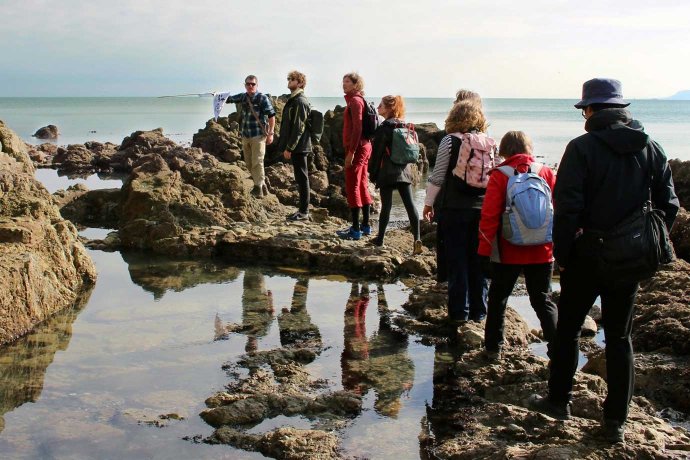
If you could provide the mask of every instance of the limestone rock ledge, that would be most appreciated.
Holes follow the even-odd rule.
[[[33,176],[34,170],[21,139],[0,121],[0,142],[2,149],[0,153],[0,281],[0,344],[9,342],[26,333],[39,323],[58,311],[74,303],[85,285],[94,284],[96,277],[96,269],[82,244],[78,240],[77,230],[72,223],[62,218],[50,194]]]

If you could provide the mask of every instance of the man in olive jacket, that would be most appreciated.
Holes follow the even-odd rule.
[[[679,207],[667,158],[662,148],[645,133],[641,123],[633,119],[622,96],[621,82],[612,79],[596,78],[583,83],[582,100],[574,106],[582,110],[587,133],[572,140],[567,146],[558,170],[554,194],[555,217],[553,230],[554,254],[560,270],[561,290],[558,306],[558,321],[554,354],[551,359],[548,397],[533,396],[529,402],[532,408],[561,419],[567,419],[571,413],[569,403],[578,362],[578,341],[585,318],[596,298],[601,297],[602,319],[605,336],[608,394],[603,404],[602,428],[605,438],[612,442],[623,442],[624,428],[634,388],[634,366],[631,336],[635,297],[639,286],[639,282],[620,280],[605,283],[593,264],[585,243],[589,231],[608,231],[640,207],[651,197],[655,209],[663,210],[668,230],[672,226]]]
[[[311,108],[310,104],[303,91],[306,85],[306,75],[297,71],[291,71],[287,78],[287,85],[291,93],[284,108],[279,135],[278,149],[283,151],[284,158],[292,162],[294,170],[294,176],[298,186],[299,198],[299,204],[298,211],[286,218],[291,221],[305,221],[309,219],[309,206],[310,194],[308,170],[308,157],[312,150],[310,134],[307,124]]]

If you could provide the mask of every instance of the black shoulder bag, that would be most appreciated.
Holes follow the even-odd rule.
[[[595,256],[598,272],[605,281],[612,281],[636,282],[652,277],[660,265],[672,262],[675,258],[675,254],[669,238],[669,233],[665,223],[663,211],[654,209],[651,194],[653,179],[650,153],[647,149],[647,172],[649,193],[648,198],[641,206],[608,231],[586,230],[584,236],[590,239]]]

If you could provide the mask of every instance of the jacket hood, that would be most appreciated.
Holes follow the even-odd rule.
[[[505,166],[509,166],[515,168],[520,165],[530,164],[538,161],[531,155],[526,153],[518,153],[520,154],[515,154],[508,158],[496,167]]]
[[[620,154],[629,154],[638,152],[646,146],[649,138],[640,122],[633,119],[629,111],[621,108],[608,108],[596,112],[585,122],[585,130],[603,142],[616,152]]]

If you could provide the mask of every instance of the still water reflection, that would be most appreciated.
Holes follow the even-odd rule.
[[[306,368],[314,378],[325,379],[328,390],[355,389],[364,397],[364,412],[340,431],[346,454],[387,459],[417,457],[419,426],[432,391],[433,350],[394,330],[389,319],[409,295],[402,284],[376,285],[323,277],[310,278],[304,274],[228,266],[211,262],[175,261],[139,253],[110,253],[91,251],[99,272],[99,280],[89,299],[58,315],[15,344],[0,348],[2,407],[1,458],[264,458],[260,455],[223,446],[211,446],[182,440],[189,435],[209,436],[213,430],[198,417],[206,399],[229,383],[222,364],[235,361],[247,350],[267,350],[304,341],[323,344],[323,352]],[[242,325],[239,331],[218,340],[218,319],[222,322]],[[268,423],[308,428],[310,423],[301,418],[281,417]],[[160,420],[162,414],[179,414],[183,420]]]

